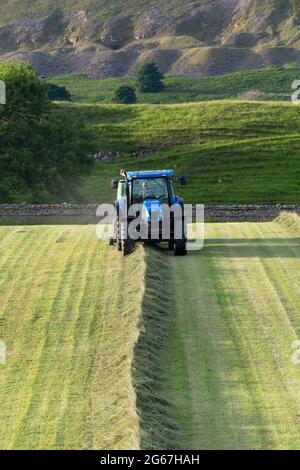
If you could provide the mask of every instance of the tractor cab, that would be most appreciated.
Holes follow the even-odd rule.
[[[117,200],[115,201],[116,215],[114,237],[112,244],[116,242],[120,250],[124,252],[130,251],[134,240],[131,239],[128,232],[128,223],[138,215],[140,232],[139,241],[157,242],[168,241],[170,249],[174,249],[175,254],[186,254],[185,243],[185,236],[183,233],[180,239],[175,239],[174,234],[174,216],[171,212],[171,219],[170,236],[165,240],[162,226],[165,216],[166,208],[173,208],[177,206],[181,209],[181,221],[183,228],[183,210],[184,204],[182,199],[176,196],[174,189],[173,180],[174,170],[142,171],[128,172],[121,170],[122,179],[112,181],[112,188],[117,190]],[[186,177],[180,177],[179,180],[182,185],[186,184]],[[155,230],[150,225],[156,222]],[[132,209],[137,208],[134,215]]]

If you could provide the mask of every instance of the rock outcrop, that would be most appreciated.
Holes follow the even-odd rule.
[[[135,23],[134,34],[135,39],[137,40],[150,38],[161,34],[171,28],[173,21],[172,17],[166,13],[160,11],[156,9],[153,9],[148,12],[138,17]]]
[[[49,16],[34,19],[30,18],[26,18],[16,21],[13,25],[1,28],[0,29],[0,51],[8,51],[18,49],[34,49],[46,45],[51,46],[56,41],[63,31],[63,16],[60,10],[56,9]]]
[[[106,22],[104,29],[101,34],[101,40],[104,45],[112,49],[119,49],[126,45],[134,40],[134,33],[133,18],[131,15],[127,16],[122,16],[124,15],[120,14],[107,23]]]
[[[73,72],[102,77],[132,75],[140,64],[144,62],[155,61],[162,72],[197,76],[208,75],[216,75],[245,68],[262,67],[266,65],[280,65],[300,61],[300,2],[295,0],[200,0],[192,4],[176,0],[169,3],[161,0],[152,0],[150,5],[141,0],[132,0],[121,7],[119,2],[112,0],[104,5],[94,0],[86,0],[82,9],[54,8],[49,0],[44,0],[43,13],[36,4],[34,14],[28,11],[28,17],[24,16],[24,6],[21,0],[15,0],[15,7],[19,5],[23,15],[11,12],[12,22],[8,12],[0,21],[0,60],[9,59],[30,61],[37,69],[40,74],[46,76]],[[42,14],[47,10],[49,14]]]
[[[66,38],[67,42],[74,46],[85,41],[89,41],[95,39],[97,34],[97,25],[91,21],[88,20],[85,10],[73,11],[70,16],[69,21],[65,30],[66,34]]]

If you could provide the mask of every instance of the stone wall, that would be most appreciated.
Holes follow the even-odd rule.
[[[42,223],[96,223],[100,220],[96,217],[97,204],[65,204],[30,205],[28,204],[4,204],[0,205],[0,223]],[[205,208],[205,221],[225,222],[236,221],[269,221],[274,219],[283,211],[297,212],[300,216],[300,205],[207,205]]]
[[[300,214],[300,205],[222,205],[209,205],[205,207],[205,221],[226,222],[239,222],[248,221],[252,222],[267,221],[271,221],[278,217],[281,212],[294,212]]]
[[[41,205],[37,204],[0,204],[0,221],[2,224],[6,222],[13,223],[33,223],[37,224],[50,223],[64,223],[68,224],[73,223],[95,223],[99,220],[96,216],[97,204],[46,204]]]

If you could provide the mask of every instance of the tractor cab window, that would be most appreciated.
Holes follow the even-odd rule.
[[[146,179],[137,179],[133,180],[132,189],[132,204],[138,203],[142,203],[145,199],[159,199],[163,203],[168,203],[168,191],[167,182],[165,178],[148,178]]]

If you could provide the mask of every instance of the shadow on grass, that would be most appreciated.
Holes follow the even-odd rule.
[[[196,252],[190,252],[191,255],[196,254],[207,257],[219,257],[230,258],[235,257],[240,258],[298,258],[300,255],[300,237],[295,238],[277,238],[233,239],[206,239],[203,250]]]
[[[205,244],[203,249],[198,251],[188,251],[187,257],[193,256],[231,258],[235,257],[238,258],[296,258],[300,257],[300,237],[294,238],[271,238],[239,239],[235,238],[231,239],[206,239]],[[161,253],[165,256],[174,256],[173,251],[168,250],[167,244],[163,243],[162,244],[148,245],[153,250]]]

